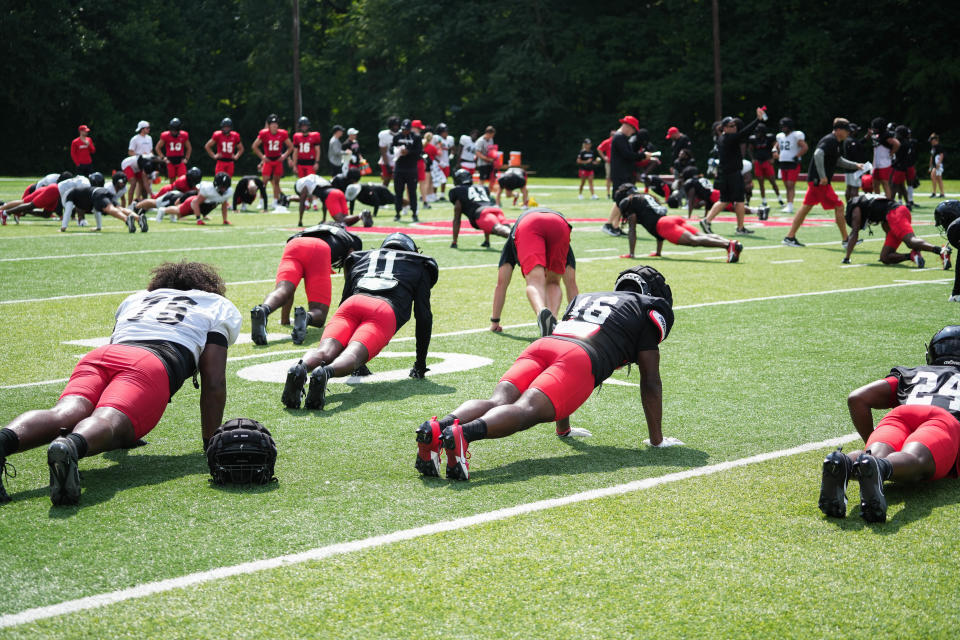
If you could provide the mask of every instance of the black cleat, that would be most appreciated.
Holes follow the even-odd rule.
[[[310,374],[310,383],[306,398],[304,405],[305,409],[316,409],[323,410],[325,403],[325,395],[327,383],[329,379],[323,367],[319,367]]]
[[[251,336],[254,343],[261,346],[267,344],[267,334],[266,330],[267,316],[266,310],[260,305],[256,305],[251,311]]]
[[[304,395],[304,387],[307,377],[307,372],[301,361],[288,370],[287,376],[281,399],[282,403],[288,408],[299,409]]]
[[[306,311],[302,306],[295,307],[293,325],[291,334],[293,343],[299,345],[304,342],[306,335],[308,323],[308,315]]]
[[[136,233],[136,220],[131,216],[127,216],[126,221],[129,233]]]
[[[361,218],[363,227],[368,228],[373,226],[373,218],[372,214],[370,210],[362,210],[361,213]]]
[[[365,363],[359,366],[353,371],[351,375],[357,377],[363,377],[372,375],[372,373],[369,369]]]
[[[541,309],[537,317],[537,321],[541,336],[542,337],[551,335],[558,322],[550,310],[546,308]]]
[[[861,517],[868,522],[882,523],[886,521],[887,503],[883,490],[883,481],[879,459],[868,453],[860,454],[854,465],[854,475],[859,479],[860,487],[860,505]]]
[[[12,464],[7,463],[5,456],[0,456],[0,504],[4,504],[12,501],[8,493],[7,493],[3,484],[3,476],[5,475],[9,478],[16,477],[16,471]]]
[[[413,213],[412,216],[412,221],[413,223],[417,223],[419,222],[419,218],[417,213]]]
[[[68,438],[58,437],[48,447],[47,455],[50,474],[50,495],[53,505],[75,505],[79,504],[81,489],[78,467],[78,454],[74,442]]]
[[[146,233],[149,229],[148,221],[147,217],[144,212],[140,211],[138,219],[139,227],[142,233]]]
[[[842,518],[846,516],[847,508],[846,488],[850,478],[852,469],[852,463],[848,457],[842,453],[840,446],[837,450],[827,455],[823,463],[822,478],[818,506],[823,513],[831,517]]]
[[[483,248],[488,248],[490,247],[490,243],[489,240],[485,240],[480,246]]]

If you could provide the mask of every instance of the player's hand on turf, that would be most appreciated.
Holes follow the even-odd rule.
[[[455,241],[451,243],[450,248],[457,248],[457,246],[458,246],[456,241]]]
[[[579,428],[571,427],[568,432],[562,434],[558,434],[558,436],[563,438],[576,437],[592,437],[592,433],[588,430],[583,428]]]
[[[851,264],[850,258],[846,257],[845,256],[842,260],[842,264]]]
[[[490,327],[490,331],[498,333],[503,331],[503,329],[502,325],[498,322],[492,322]]]
[[[664,437],[661,443],[655,445],[651,443],[650,439],[648,438],[643,441],[643,444],[651,446],[657,448],[665,448],[675,446],[682,446],[685,444],[677,438],[669,437]]]
[[[424,365],[426,364],[416,363],[411,369],[409,373],[409,377],[415,379],[421,379],[425,378],[426,372],[430,370]]]

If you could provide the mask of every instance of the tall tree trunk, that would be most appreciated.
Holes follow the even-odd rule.
[[[299,0],[292,0],[292,7],[293,14],[292,18],[293,79],[293,88],[294,94],[293,98],[294,110],[294,122],[296,123],[302,115],[302,105],[300,71],[300,48],[299,44],[300,36]]]
[[[720,51],[719,24],[719,9],[718,4],[719,0],[712,0],[713,51],[714,63],[714,108],[715,120],[720,120],[722,116],[722,87],[721,74]]]

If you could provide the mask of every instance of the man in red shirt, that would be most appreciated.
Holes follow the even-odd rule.
[[[91,129],[85,125],[80,125],[78,128],[79,136],[72,141],[70,151],[71,157],[77,168],[77,175],[89,175],[92,170],[92,154],[96,152],[94,144],[88,134]]]
[[[233,177],[235,163],[243,153],[245,149],[238,133],[234,131],[232,119],[224,118],[221,122],[221,129],[214,132],[205,145],[205,149],[209,156],[216,161],[215,173],[224,172]],[[213,150],[216,145],[216,151]]]
[[[280,187],[280,180],[284,173],[283,163],[294,150],[293,144],[289,139],[287,131],[279,128],[279,117],[275,114],[270,114],[267,119],[267,128],[260,130],[257,138],[252,145],[252,152],[262,160],[262,178],[265,183],[270,182],[272,185],[275,210],[286,210],[282,206],[280,201],[282,194]]]
[[[612,184],[610,166],[610,153],[613,135],[616,131],[611,129],[609,137],[602,141],[597,145],[596,150],[603,159],[605,165],[606,181],[606,192],[607,198],[611,198],[611,188]]]
[[[314,131],[310,131],[310,120],[304,116],[298,120],[298,132],[293,134],[293,148],[292,163],[296,169],[297,179],[308,175],[317,173],[319,167],[320,153],[320,145],[322,141],[321,133]]]
[[[169,129],[161,133],[160,138],[155,147],[155,154],[166,161],[168,177],[171,183],[177,178],[186,174],[187,164],[192,153],[192,146],[190,142],[188,132],[181,129],[182,123],[179,118],[175,117],[169,121]]]

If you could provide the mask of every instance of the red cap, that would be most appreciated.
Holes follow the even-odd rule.
[[[670,139],[672,135],[680,133],[678,128],[674,126],[673,126],[669,128],[665,139]]]
[[[79,132],[89,132],[90,128],[86,125],[81,125],[77,128]]]
[[[627,124],[631,126],[636,130],[640,129],[639,128],[639,122],[633,115],[627,115],[622,118],[618,121],[621,123]]]
[[[411,122],[411,128],[416,128],[421,129],[421,130],[425,128],[421,120],[417,119],[416,119]]]

